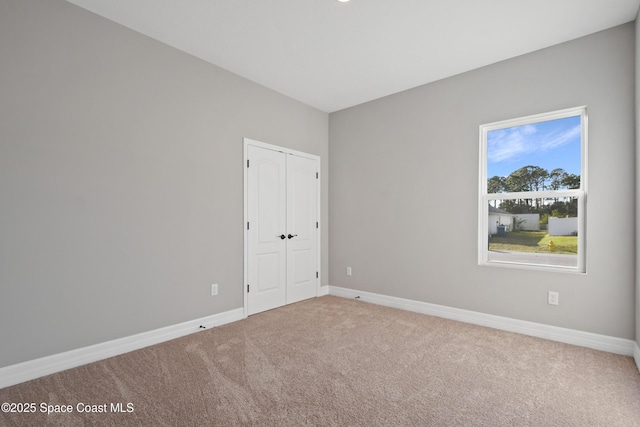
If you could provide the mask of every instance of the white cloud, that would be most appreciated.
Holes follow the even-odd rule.
[[[543,130],[536,124],[532,124],[491,131],[488,136],[488,160],[493,163],[516,160],[538,153],[542,153],[562,146],[572,141],[581,134],[581,128],[580,124],[569,128]]]

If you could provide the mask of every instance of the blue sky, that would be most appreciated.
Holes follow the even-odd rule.
[[[581,171],[581,138],[580,116],[566,118],[489,131],[487,135],[487,179],[496,176],[507,176],[512,172],[524,166],[530,165],[542,167],[550,172],[556,168],[561,168],[569,173],[580,175]]]

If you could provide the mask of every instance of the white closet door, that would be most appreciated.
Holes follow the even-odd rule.
[[[318,212],[318,182],[317,178],[318,162],[314,159],[260,147],[247,145],[248,168],[247,175],[247,213],[248,217],[247,244],[247,276],[248,280],[247,311],[249,315],[317,296],[318,254],[317,228]]]
[[[248,171],[248,218],[249,222],[248,239],[248,315],[271,309],[286,304],[286,257],[287,240],[285,235],[286,229],[286,159],[283,154],[275,151],[249,146],[248,153],[250,164]]]
[[[316,223],[317,201],[317,162],[312,159],[289,155],[287,159],[287,258],[287,304],[317,296],[317,234]]]

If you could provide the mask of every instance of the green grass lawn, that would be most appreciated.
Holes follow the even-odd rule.
[[[549,247],[549,242],[553,240],[554,246],[553,253],[564,254],[577,254],[578,236],[549,236],[546,231],[515,231],[509,233],[504,237],[500,237],[496,235],[489,238],[489,250],[504,251],[531,252],[550,252]]]

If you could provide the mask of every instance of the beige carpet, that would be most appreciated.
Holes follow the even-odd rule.
[[[36,414],[0,414],[0,426],[27,425],[135,425],[146,426],[177,425],[225,426],[240,425],[271,426],[289,425],[388,426],[640,426],[640,377],[632,358],[369,304],[364,302],[326,296],[260,314],[238,322],[0,390],[0,402],[36,403]],[[40,405],[72,405],[72,414],[42,414]],[[94,409],[106,408],[107,413],[78,413],[78,404],[94,405]],[[111,404],[122,403],[122,413],[111,412]]]

